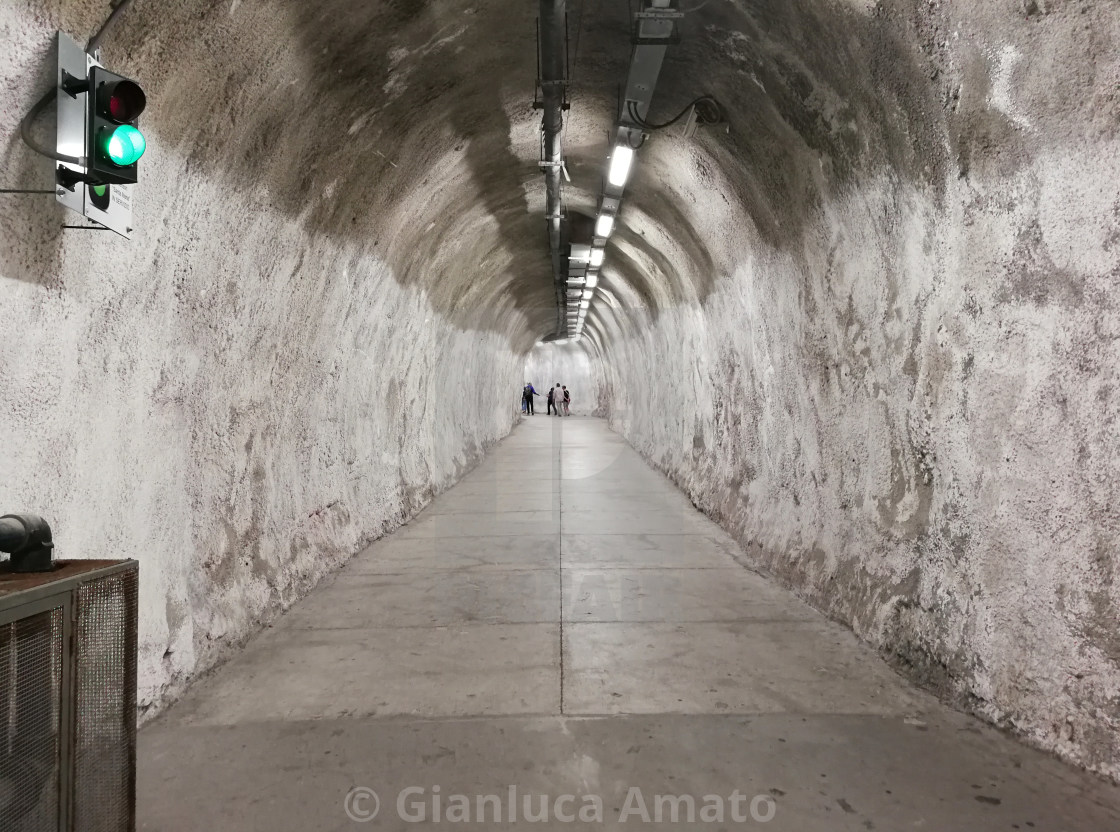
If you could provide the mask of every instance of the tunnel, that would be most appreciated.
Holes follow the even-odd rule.
[[[317,0],[58,0],[0,2],[3,189],[49,192],[0,194],[0,439],[0,510],[31,510],[51,520],[57,550],[73,557],[140,560],[138,829],[360,829],[347,798],[377,789],[383,828],[403,828],[396,795],[413,787],[431,828],[440,795],[497,793],[508,818],[507,793],[601,795],[608,829],[639,786],[653,794],[747,794],[746,823],[788,829],[1113,829],[1120,820],[1120,502],[1120,8],[1114,0]],[[57,31],[84,45],[113,13],[97,53],[102,64],[142,84],[147,97],[131,239],[92,227],[50,197],[53,164],[21,142],[19,123],[53,81]],[[639,125],[621,103],[649,21],[672,31]],[[608,202],[621,123],[636,139],[621,201]],[[566,277],[587,246],[602,249],[596,286]],[[557,383],[570,390],[570,417],[545,412]],[[521,412],[525,385],[536,391],[535,414]],[[47,113],[32,128],[46,142],[54,129]],[[610,234],[591,226],[613,204]]]

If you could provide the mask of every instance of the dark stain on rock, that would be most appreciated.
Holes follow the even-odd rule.
[[[1093,587],[1085,595],[1090,610],[1079,628],[1087,641],[1096,644],[1114,666],[1120,667],[1120,632],[1117,628],[1120,612],[1113,600],[1113,594],[1117,568],[1115,549],[1106,538],[1098,538],[1089,558],[1088,566],[1095,580],[1089,585]]]
[[[1036,307],[1054,303],[1070,309],[1080,307],[1085,301],[1084,278],[1072,272],[1060,269],[1054,263],[1049,253],[1039,221],[1035,219],[1019,231],[1007,270],[1005,281],[996,295],[996,300],[1002,304],[1011,303],[1028,303]]]

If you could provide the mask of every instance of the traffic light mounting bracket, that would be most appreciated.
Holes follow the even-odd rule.
[[[89,82],[88,78],[78,78],[69,73],[65,68],[60,68],[60,77],[59,88],[73,99],[79,94],[87,93],[89,89]]]

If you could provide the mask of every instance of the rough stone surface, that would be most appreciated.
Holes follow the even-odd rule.
[[[687,141],[664,130],[642,147],[587,325],[587,398],[610,411],[614,426],[754,551],[758,562],[892,657],[922,682],[1076,762],[1120,777],[1116,446],[1120,175],[1120,6],[1105,0],[713,0],[689,4],[650,116],[665,119],[702,91],[721,100],[730,122]],[[0,505],[48,514],[66,553],[139,556],[144,564],[142,702],[156,704],[367,541],[411,514],[511,426],[526,354],[554,321],[533,90],[535,4],[492,0],[167,1],[132,5],[105,43],[105,61],[143,81],[151,100],[135,240],[58,229],[65,215],[44,196],[0,197],[0,315],[20,328],[0,345],[0,432],[7,446]],[[629,55],[627,4],[573,4],[572,101],[566,132],[568,211],[594,212],[615,98]],[[0,61],[3,186],[40,186],[51,168],[19,145],[14,126],[51,78],[54,28],[85,38],[108,12],[95,0],[11,0],[0,7],[7,51]]]
[[[157,707],[368,542],[399,525],[479,459],[484,448],[510,430],[523,353],[536,340],[518,303],[460,268],[485,246],[495,264],[510,260],[489,205],[476,201],[476,174],[461,164],[468,139],[402,143],[396,168],[365,147],[347,146],[351,126],[371,114],[352,110],[309,82],[312,57],[336,34],[311,24],[301,3],[277,17],[270,3],[138,3],[106,41],[104,61],[144,82],[151,103],[142,124],[150,140],[137,197],[135,239],[58,228],[76,219],[44,196],[0,197],[0,313],[8,333],[0,344],[0,430],[5,446],[0,509],[38,511],[53,522],[59,553],[69,557],[135,557],[142,563],[140,704]],[[101,23],[106,3],[4,3],[0,25],[10,52],[0,63],[0,110],[5,132],[3,186],[34,187],[50,182],[50,164],[25,151],[13,129],[53,73],[52,33],[58,26],[82,41]],[[46,118],[40,131],[50,139],[54,119]],[[300,43],[315,28],[323,42]],[[397,58],[406,67],[412,41]]]
[[[376,790],[381,812],[366,830],[544,829],[859,832],[882,830],[1106,832],[1120,827],[1120,789],[1050,758],[912,688],[847,631],[742,564],[740,548],[597,418],[525,419],[479,466],[402,528],[356,557],[139,735],[136,829],[145,832],[354,830],[364,826],[346,823],[347,794],[357,786]],[[603,817],[580,822],[555,814],[495,813],[418,818],[398,809],[401,790],[412,784],[440,794],[446,810],[450,794],[531,794],[551,807],[559,794],[594,794],[603,801]],[[735,791],[771,802],[764,816],[701,814],[703,796]],[[696,812],[656,813],[657,794],[692,794]],[[626,793],[644,791],[652,815],[624,812]],[[526,510],[525,498],[544,498],[543,510]]]
[[[1113,3],[776,3],[718,4],[722,23],[705,26],[715,90],[731,111],[731,137],[711,135],[693,144],[655,138],[640,156],[633,201],[624,209],[623,232],[607,254],[625,307],[619,314],[598,305],[591,337],[614,427],[745,544],[759,564],[878,647],[913,679],[1044,747],[1114,778],[1120,776],[1120,590],[1115,581],[1120,525],[1116,488],[1120,349],[1120,196],[1119,7]],[[657,238],[646,220],[669,201],[701,244],[672,224]],[[653,269],[653,248],[667,261]]]

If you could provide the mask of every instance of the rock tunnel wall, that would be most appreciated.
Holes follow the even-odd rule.
[[[667,117],[703,91],[719,98],[728,122],[689,139],[660,130],[640,150],[582,344],[588,401],[746,544],[756,562],[868,639],[921,682],[1052,750],[1116,778],[1120,773],[1116,470],[1120,146],[1120,6],[1107,0],[708,0],[690,4],[661,76],[652,118]],[[555,321],[538,156],[540,112],[532,108],[536,4],[491,0],[135,0],[105,43],[104,62],[143,81],[151,103],[142,125],[149,138],[133,241],[58,228],[68,218],[44,196],[0,197],[0,314],[21,329],[0,342],[0,436],[7,446],[0,509],[39,510],[54,522],[63,555],[140,557],[143,565],[142,702],[157,705],[364,543],[405,519],[511,427],[529,351]],[[584,3],[572,18],[572,108],[566,115],[567,211],[594,214],[616,96],[629,59],[629,5]],[[102,0],[17,0],[0,5],[3,187],[41,187],[51,168],[20,145],[14,125],[52,79],[54,29],[85,39],[108,14]],[[583,358],[549,357],[540,372],[580,374]]]
[[[477,171],[462,163],[466,139],[429,145],[391,164],[358,136],[367,111],[321,97],[308,79],[315,49],[294,39],[308,25],[301,5],[136,2],[105,44],[104,62],[143,81],[151,104],[141,123],[150,142],[136,195],[136,235],[129,243],[109,233],[60,230],[61,223],[81,221],[41,195],[0,197],[0,319],[0,435],[4,444],[0,510],[39,512],[53,524],[60,558],[137,558],[141,564],[140,703],[157,707],[366,543],[401,524],[511,429],[533,312],[509,297],[486,298],[459,264],[484,258],[499,273],[506,263],[491,205],[475,199]],[[51,165],[23,148],[14,126],[53,77],[55,27],[84,42],[108,13],[105,2],[5,3],[0,8],[6,51],[0,62],[4,187],[49,186]],[[374,183],[357,203],[351,189],[358,173]],[[446,257],[434,241],[442,236],[463,239]],[[38,130],[52,145],[53,117]],[[421,187],[427,177],[439,178],[440,192]]]
[[[622,308],[597,301],[585,347],[594,358],[613,426],[744,544],[753,561],[878,647],[901,670],[938,693],[1069,759],[1120,778],[1120,586],[1117,582],[1120,367],[1120,6],[1102,2],[847,3],[746,3],[704,31],[724,52],[705,56],[723,72],[712,84],[730,113],[730,138],[714,134],[690,144],[656,136],[642,152],[604,282]],[[674,205],[678,219],[658,226],[658,201]]]

